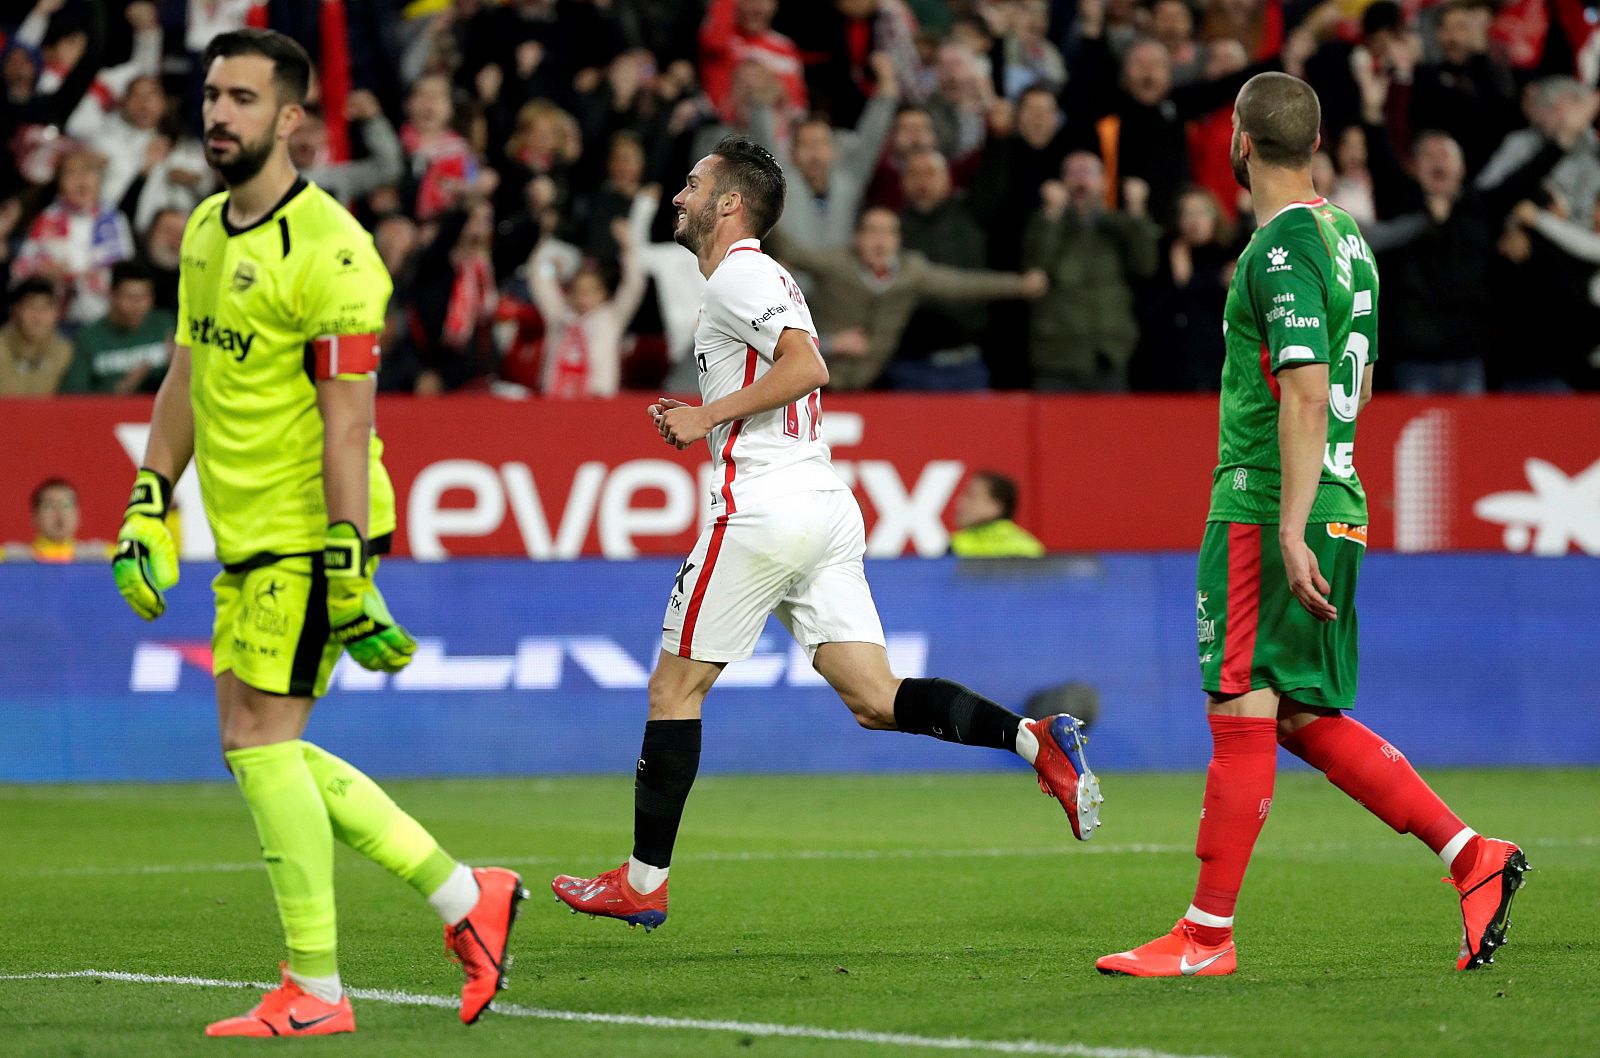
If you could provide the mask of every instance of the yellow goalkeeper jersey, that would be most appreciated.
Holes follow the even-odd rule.
[[[317,186],[300,178],[270,214],[247,228],[235,228],[225,219],[226,191],[206,199],[191,215],[182,240],[176,343],[190,347],[196,466],[220,561],[234,567],[271,556],[321,552],[328,522],[322,476],[323,429],[313,378],[313,345],[321,339],[381,333],[392,283],[370,235],[338,202]],[[383,446],[375,431],[370,442],[368,536],[377,544],[396,527],[393,487],[381,461]]]

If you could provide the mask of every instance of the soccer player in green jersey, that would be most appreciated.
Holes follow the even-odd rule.
[[[214,580],[213,662],[224,756],[252,813],[289,950],[282,983],[246,1015],[209,1025],[207,1035],[277,1037],[354,1031],[354,1019],[337,971],[333,855],[335,837],[408,882],[444,919],[447,945],[465,971],[460,1017],[470,1025],[502,986],[506,944],[522,888],[518,875],[500,868],[473,869],[450,858],[426,831],[353,766],[300,737],[342,651],[368,669],[395,673],[409,662],[416,644],[390,615],[372,579],[395,526],[394,496],[373,424],[377,342],[392,284],[367,232],[329,195],[297,175],[288,158],[287,140],[303,119],[311,63],[301,46],[279,33],[249,29],[218,35],[204,53],[204,150],[228,189],[197,206],[182,240],[176,353],[157,396],[147,450],[127,508],[113,567],[119,590],[139,617],[159,618],[179,571],[164,519],[174,483],[193,457],[223,570]]]
[[[1320,138],[1320,105],[1310,86],[1284,73],[1266,73],[1247,81],[1236,99],[1231,154],[1235,176],[1251,194],[1258,227],[1238,262],[1226,301],[1218,467],[1199,562],[1196,604],[1198,649],[1213,743],[1196,851],[1202,865],[1192,904],[1171,932],[1139,947],[1098,959],[1100,971],[1141,976],[1221,975],[1237,968],[1232,930],[1235,905],[1252,848],[1270,809],[1278,745],[1302,758],[1398,832],[1414,834],[1440,856],[1461,896],[1464,933],[1456,968],[1482,966],[1505,939],[1509,906],[1528,866],[1516,844],[1477,836],[1430,789],[1398,750],[1345,713],[1355,703],[1357,663],[1356,583],[1367,540],[1367,505],[1354,462],[1356,419],[1369,398],[1377,349],[1378,276],[1372,253],[1349,215],[1314,192],[1309,167]]]

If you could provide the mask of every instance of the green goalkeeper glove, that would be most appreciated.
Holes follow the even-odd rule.
[[[165,521],[173,487],[160,473],[141,467],[125,513],[112,565],[118,590],[136,614],[147,621],[160,617],[166,608],[164,593],[179,582],[179,570],[174,542]]]
[[[325,540],[324,567],[327,579],[327,600],[332,638],[344,646],[352,658],[364,668],[375,671],[398,672],[410,662],[417,645],[410,635],[394,620],[368,572],[364,541],[353,523],[342,521],[329,526]]]

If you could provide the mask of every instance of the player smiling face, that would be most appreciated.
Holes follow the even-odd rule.
[[[678,210],[674,234],[675,241],[696,254],[711,236],[716,223],[716,158],[713,154],[700,160],[692,169],[684,187],[671,202]]]
[[[279,145],[299,125],[304,113],[298,102],[281,98],[273,60],[263,55],[243,54],[214,58],[206,76],[203,105],[204,151],[208,162],[231,188],[247,181],[260,172]]]

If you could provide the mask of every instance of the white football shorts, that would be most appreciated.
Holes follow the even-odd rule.
[[[769,498],[711,521],[678,571],[663,622],[662,649],[674,654],[706,662],[731,662],[751,657],[769,615],[775,614],[811,658],[820,644],[831,642],[885,643],[881,623],[864,574],[865,533],[861,511],[851,491],[798,492]]]

